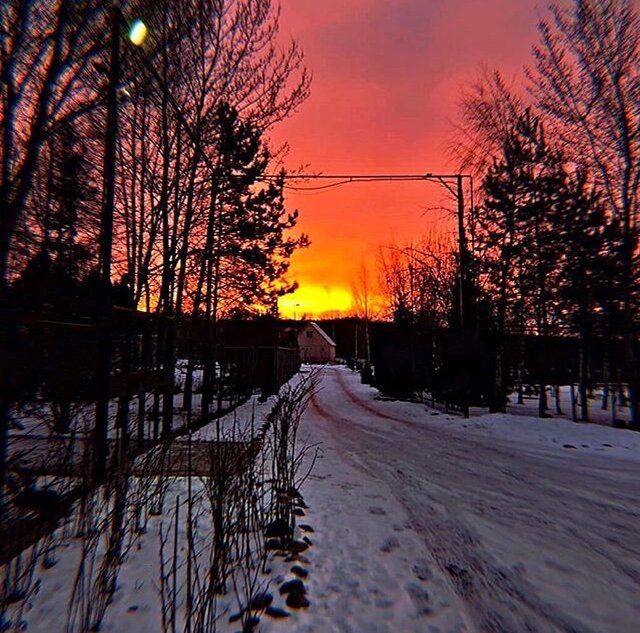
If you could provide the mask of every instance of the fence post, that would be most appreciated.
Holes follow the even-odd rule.
[[[7,476],[7,470],[6,466],[7,462],[8,431],[10,416],[10,406],[8,397],[4,393],[0,393],[0,514],[4,506],[4,489]]]
[[[167,435],[172,431],[174,386],[175,362],[175,323],[173,318],[163,318],[163,332],[164,346],[162,364],[163,362],[163,370],[167,383],[163,390],[162,427],[162,434]]]
[[[104,315],[97,329],[99,338],[98,345],[98,366],[96,374],[97,382],[97,393],[94,435],[94,484],[102,484],[106,478],[108,459],[108,436],[109,414],[109,403],[111,388],[111,347],[112,341],[111,310],[108,316]]]

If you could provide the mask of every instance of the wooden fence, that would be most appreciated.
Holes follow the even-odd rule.
[[[250,347],[238,346],[225,346],[220,348],[220,361],[229,373],[230,378],[239,390],[250,391],[259,389],[264,397],[277,393],[280,387],[292,377],[300,369],[300,357],[298,348],[284,347],[276,345],[270,346],[254,346]]]
[[[4,319],[0,325],[0,352],[4,359],[4,388],[6,397],[13,402],[25,402],[36,399],[59,402],[89,402],[97,400],[101,391],[99,380],[100,342],[104,332],[104,323],[94,321],[67,322],[18,317],[11,320]],[[114,308],[109,324],[111,340],[109,397],[133,396],[143,391],[150,392],[173,383],[173,354],[170,348],[174,321],[156,315],[122,308]]]
[[[173,428],[174,375],[179,342],[173,319],[124,308],[113,308],[108,319],[44,319],[35,315],[3,315],[0,319],[0,367],[2,415],[0,441],[0,491],[6,491],[11,478],[33,478],[43,474],[68,478],[76,482],[65,494],[65,501],[49,520],[41,513],[19,511],[12,519],[8,512],[0,513],[0,536],[7,544],[18,520],[29,526],[29,536],[15,541],[11,547],[0,547],[3,560],[7,560],[25,544],[52,529],[75,499],[113,474],[123,456],[131,459],[161,442],[170,442],[186,430],[186,426]],[[259,389],[265,397],[274,393],[299,370],[300,362],[294,335],[282,333],[278,324],[245,324],[231,328],[244,330],[239,336],[217,341],[212,354],[220,379],[217,388],[245,395]],[[17,430],[9,436],[9,426],[19,406],[45,404],[55,417],[42,426],[42,433],[27,434]],[[94,427],[74,428],[72,409],[76,405],[87,405],[89,412],[95,404]],[[184,464],[178,460],[175,470],[175,474],[184,474]],[[203,341],[197,339],[191,350],[201,350]],[[96,477],[84,472],[87,467],[96,471]],[[204,422],[204,418],[193,422],[193,429]],[[0,509],[4,500],[0,494]],[[64,451],[56,449],[64,444]]]

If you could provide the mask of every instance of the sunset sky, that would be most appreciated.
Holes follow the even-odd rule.
[[[536,25],[548,2],[536,0],[282,0],[281,32],[284,42],[289,36],[297,39],[304,49],[307,66],[313,75],[312,94],[298,112],[271,133],[276,144],[287,142],[291,147],[286,163],[291,170],[305,164],[306,171],[325,174],[346,173],[448,173],[455,169],[445,152],[457,111],[456,105],[461,88],[476,77],[482,64],[501,70],[507,79],[521,78],[523,66],[530,61],[530,49],[536,38]],[[450,215],[455,206],[437,185],[425,183],[359,183],[322,192],[288,193],[288,207],[300,209],[299,228],[310,235],[312,247],[295,255],[290,276],[300,282],[299,292],[280,299],[281,312],[286,316],[319,315],[322,311],[350,310],[351,286],[365,263],[373,280],[377,279],[376,258],[380,245],[414,243],[428,232],[454,229]],[[316,182],[298,183],[301,187],[325,184]]]

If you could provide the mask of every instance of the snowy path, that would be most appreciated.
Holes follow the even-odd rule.
[[[556,421],[583,451],[537,441],[536,426],[545,422],[531,419],[520,443],[478,432],[484,425],[471,421],[466,429],[459,418],[430,415],[423,405],[375,400],[376,391],[358,383],[358,377],[342,367],[324,368],[321,385],[304,417],[303,428],[312,443],[322,442],[324,454],[303,490],[310,509],[305,520],[315,528],[308,587],[312,608],[295,622],[295,631],[450,631],[630,633],[640,630],[640,492],[640,452],[636,433],[598,428],[600,444],[594,449],[592,427]],[[580,445],[581,436],[589,437],[591,444]]]

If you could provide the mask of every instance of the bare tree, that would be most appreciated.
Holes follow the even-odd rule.
[[[634,233],[638,223],[638,200],[640,185],[640,18],[632,0],[575,0],[567,9],[552,5],[550,18],[539,23],[540,40],[533,50],[536,66],[528,71],[532,96],[568,155],[585,171],[593,175],[611,214],[622,221],[624,240],[622,251],[623,267],[622,276],[624,324],[622,329],[626,339],[625,364],[630,383],[633,426],[640,424],[640,411],[638,403],[638,376],[633,361],[633,338],[637,307],[634,302],[637,286],[634,270],[637,243]]]
[[[140,299],[150,285],[150,291],[160,297],[159,307],[169,308],[167,302],[175,302],[175,312],[180,315],[198,282],[202,252],[206,245],[209,219],[217,204],[211,197],[218,171],[217,143],[219,107],[227,103],[245,121],[261,132],[289,115],[308,95],[310,78],[303,66],[302,52],[295,41],[283,50],[277,44],[279,12],[270,0],[198,0],[187,5],[175,0],[164,0],[155,5],[149,16],[150,31],[157,34],[159,53],[151,59],[145,50],[132,52],[132,64],[138,69],[131,96],[134,103],[126,115],[125,168],[122,205],[126,215],[121,233],[127,236],[127,253],[121,255],[120,272],[132,275],[136,298]],[[145,186],[151,189],[145,197]]]
[[[491,165],[493,157],[498,155],[511,129],[512,123],[525,109],[524,103],[498,70],[492,71],[483,66],[477,79],[462,90],[458,105],[459,110],[458,119],[454,126],[454,137],[448,148],[448,152],[461,172],[470,172],[476,176],[483,176]]]
[[[364,321],[365,325],[365,353],[367,364],[370,360],[370,340],[369,323],[376,311],[374,300],[373,290],[369,273],[367,266],[363,260],[356,280],[351,283],[351,291],[355,316]],[[356,324],[355,333],[356,340],[355,345],[356,358],[357,358],[358,344],[357,340],[358,336],[358,327]]]
[[[431,235],[425,237],[421,244],[401,247],[388,247],[381,249],[379,259],[381,281],[393,319],[443,327],[447,325],[453,309],[453,293],[456,287],[457,265],[455,247],[449,238],[441,236]]]
[[[105,52],[104,33],[108,31],[103,3],[98,0],[85,0],[73,3],[62,0],[31,2],[24,0],[9,0],[0,4],[0,160],[0,282],[5,288],[9,278],[9,255],[16,228],[27,212],[29,198],[33,191],[43,148],[51,134],[66,123],[93,109],[103,98],[102,83],[93,63]]]

